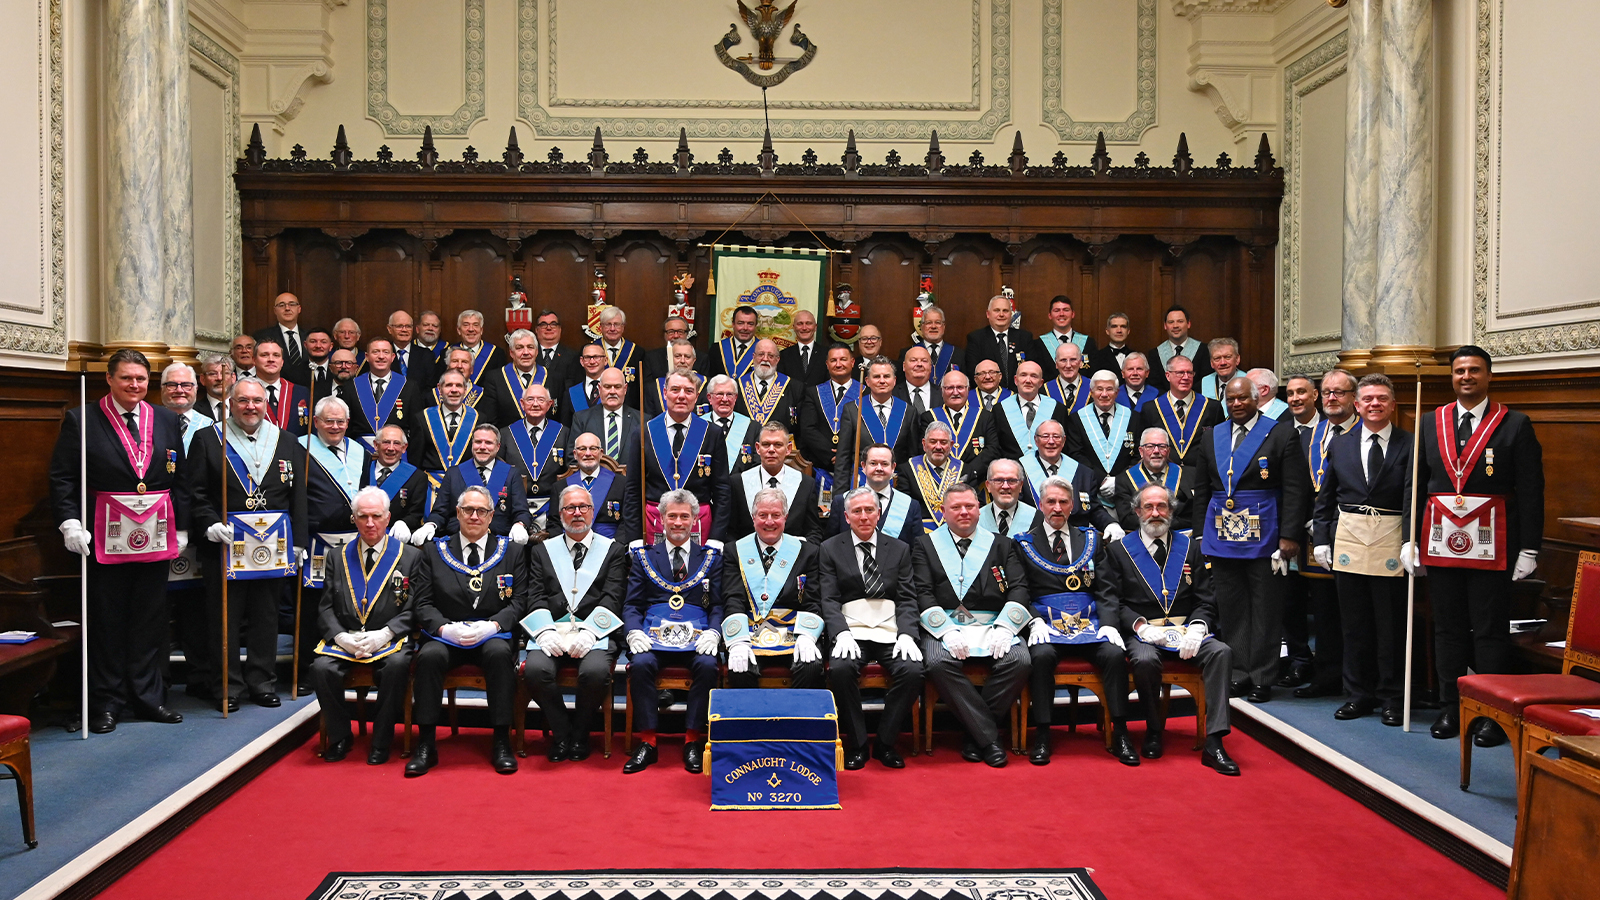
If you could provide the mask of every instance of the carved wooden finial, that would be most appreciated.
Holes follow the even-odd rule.
[[[417,156],[419,162],[425,171],[433,171],[438,161],[438,153],[435,147],[431,130],[431,126],[425,126],[425,130],[422,144]]]
[[[842,164],[847,175],[856,173],[860,165],[861,157],[857,149],[853,128],[848,131],[846,148],[842,157]]]
[[[759,163],[763,175],[771,175],[775,169],[777,158],[772,142],[770,127],[764,131],[763,143],[759,158]]]
[[[1276,166],[1276,162],[1272,154],[1267,134],[1263,133],[1260,140],[1258,151],[1254,160],[1255,169],[1259,175],[1264,176],[1269,175]]]
[[[251,135],[244,152],[244,158],[248,168],[258,170],[262,168],[266,157],[266,153],[261,134],[260,125],[257,123],[253,125]]]
[[[1180,177],[1188,175],[1193,165],[1193,160],[1189,152],[1185,133],[1181,132],[1176,152],[1173,158],[1173,168]]]
[[[604,149],[600,127],[596,125],[593,142],[588,160],[592,171],[603,171],[609,157]]]
[[[1097,139],[1094,153],[1090,160],[1091,167],[1096,175],[1105,175],[1110,168],[1111,160],[1107,151],[1103,130],[1097,133]]]
[[[1026,170],[1028,159],[1024,151],[1023,140],[1019,129],[1015,135],[1012,150],[1009,161],[1011,171],[1014,176],[1021,176]]]
[[[941,149],[936,128],[931,134],[929,149],[925,157],[925,167],[930,175],[942,173],[944,166],[944,158]]]
[[[511,169],[518,169],[524,161],[524,155],[520,149],[515,126],[510,127],[507,145],[503,154],[503,160],[506,166]]]
[[[339,124],[335,144],[331,156],[335,168],[342,170],[349,168],[352,158],[352,154],[346,138],[345,126]]]
[[[675,164],[680,175],[688,175],[694,158],[687,141],[686,127],[680,127],[680,135],[674,158]]]

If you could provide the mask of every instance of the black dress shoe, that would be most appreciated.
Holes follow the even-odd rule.
[[[324,762],[338,762],[346,758],[352,747],[352,738],[344,737],[330,744],[323,753]]]
[[[586,760],[591,754],[590,738],[588,734],[583,734],[567,742],[566,759],[574,761]]]
[[[567,759],[567,746],[565,742],[552,737],[547,749],[547,759],[552,762],[559,762]]]
[[[183,718],[181,714],[164,706],[158,706],[143,710],[140,715],[141,719],[148,721],[166,724],[177,724],[182,722]]]
[[[1292,664],[1286,674],[1275,683],[1277,687],[1290,688],[1306,684],[1310,679],[1311,666],[1304,662]]]
[[[308,696],[314,693],[314,689],[308,684],[305,678],[302,678],[296,688],[296,697],[303,697]]]
[[[1458,737],[1460,733],[1458,713],[1458,709],[1454,704],[1442,711],[1430,729],[1430,734],[1436,739],[1452,739]]]
[[[1473,741],[1475,746],[1483,748],[1495,747],[1506,743],[1508,738],[1503,729],[1493,720],[1486,718],[1480,718],[1472,725]]]
[[[89,720],[89,731],[94,734],[105,734],[115,730],[117,723],[116,716],[109,712],[91,713]]]
[[[1138,766],[1140,762],[1139,754],[1135,749],[1131,736],[1125,731],[1113,734],[1112,743],[1108,751],[1123,764],[1129,766]]]
[[[1250,682],[1246,681],[1236,681],[1230,683],[1229,694],[1229,698],[1243,697],[1249,692],[1252,686]]]
[[[262,692],[253,694],[250,700],[259,706],[269,708],[276,708],[281,706],[281,700],[275,692]]]
[[[493,767],[497,773],[507,775],[516,773],[518,769],[518,764],[516,756],[512,749],[509,737],[504,738],[495,737],[492,742],[490,758]]]
[[[1149,731],[1144,739],[1141,754],[1144,758],[1153,759],[1159,759],[1163,754],[1163,731]]]
[[[966,761],[975,763],[981,762],[983,758],[982,753],[974,740],[968,735],[964,740],[961,752],[962,758]]]
[[[1385,726],[1397,727],[1403,724],[1403,707],[1386,707],[1382,709],[1381,720]]]
[[[1028,755],[1030,763],[1037,766],[1049,765],[1051,752],[1048,727],[1038,727],[1029,743]]]
[[[998,741],[990,744],[982,750],[982,761],[991,768],[1001,768],[1007,764],[1008,754],[1006,750]]]
[[[858,770],[863,769],[870,757],[870,749],[864,746],[850,749],[846,752],[844,760],[844,768],[848,770]]]
[[[227,712],[231,713],[239,711],[240,707],[240,702],[238,698],[233,697],[229,697],[225,702]],[[214,701],[212,705],[220,711],[224,708],[224,702],[218,701]]]
[[[1261,685],[1253,688],[1248,694],[1246,699],[1250,702],[1255,703],[1261,703],[1270,702],[1272,695],[1271,687],[1266,685]]]
[[[369,749],[369,753],[367,757],[367,765],[372,766],[383,765],[389,761],[392,749],[388,746],[374,746]]]
[[[1296,698],[1312,698],[1330,696],[1338,696],[1341,692],[1341,688],[1337,686],[1320,685],[1313,683],[1296,689],[1293,693]]]
[[[659,712],[664,712],[670,709],[673,704],[675,699],[673,690],[667,689],[663,689],[658,691],[657,701]]]
[[[658,751],[655,745],[641,742],[622,768],[623,774],[635,774],[641,772],[658,761]]]
[[[906,766],[903,757],[891,746],[876,744],[873,749],[872,754],[886,767],[894,769],[902,769]]]
[[[1345,703],[1335,711],[1334,716],[1337,720],[1352,720],[1364,717],[1374,711],[1375,706],[1369,702],[1352,700]]]
[[[703,770],[703,764],[704,744],[698,741],[686,743],[683,749],[682,757],[685,770],[693,774],[701,774]]]
[[[1218,773],[1229,776],[1240,776],[1240,768],[1228,755],[1222,746],[1218,745],[1214,747],[1209,746],[1202,750],[1201,755],[1202,764],[1217,771]]]
[[[437,764],[435,745],[429,742],[418,743],[412,756],[405,766],[404,776],[408,778],[421,776]]]

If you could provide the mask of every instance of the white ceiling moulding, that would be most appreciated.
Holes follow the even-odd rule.
[[[308,88],[333,81],[333,38],[328,19],[334,9],[348,5],[349,0],[187,0],[191,24],[205,30],[221,47],[238,58],[241,141],[254,125],[261,125],[270,153],[279,153],[276,140],[284,134],[286,125],[300,113]]]
[[[1216,117],[1232,132],[1236,143],[1244,143],[1254,133],[1268,133],[1276,136],[1281,123],[1279,106],[1281,66],[1273,47],[1278,28],[1275,13],[1286,0],[1173,0],[1173,14],[1188,21],[1190,28],[1188,89],[1205,94],[1213,103]]]

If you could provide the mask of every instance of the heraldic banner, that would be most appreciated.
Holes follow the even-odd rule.
[[[714,316],[711,338],[715,340],[732,335],[733,311],[742,304],[754,307],[760,316],[757,337],[775,340],[780,350],[794,344],[793,317],[799,311],[808,310],[822,322],[827,301],[829,253],[825,250],[770,248],[719,244],[713,246]]]

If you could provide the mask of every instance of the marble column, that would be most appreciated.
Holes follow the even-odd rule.
[[[1379,97],[1382,78],[1381,0],[1351,0],[1348,6],[1347,50],[1347,125],[1343,209],[1342,322],[1341,363],[1357,368],[1369,361],[1374,340],[1378,243],[1378,221]]]
[[[1436,333],[1436,250],[1434,238],[1434,147],[1431,106],[1433,0],[1385,0],[1381,16],[1383,74],[1378,102],[1379,118],[1377,295],[1374,322],[1373,363],[1407,364],[1419,359],[1430,362]]]
[[[192,181],[189,82],[190,75],[187,0],[160,0],[159,14],[162,20],[162,128],[164,147],[161,175],[164,251],[165,339],[173,356],[191,362],[195,359],[193,231],[192,224]],[[226,302],[228,298],[210,298],[215,302]]]

